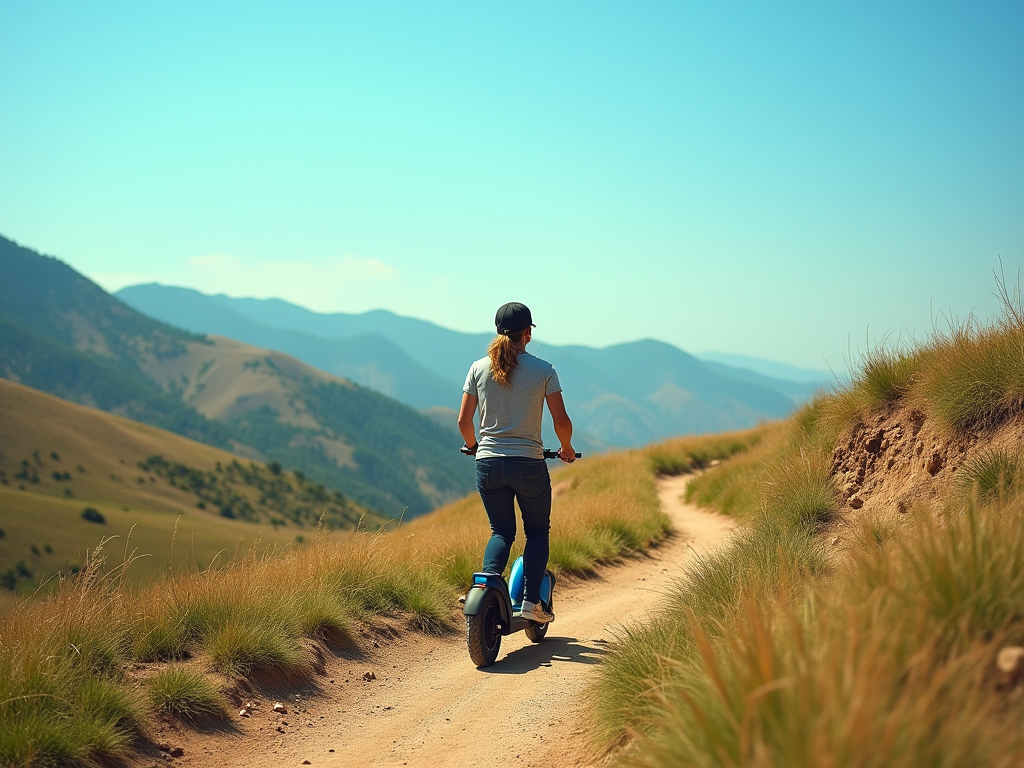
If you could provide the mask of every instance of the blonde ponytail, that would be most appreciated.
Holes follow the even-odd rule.
[[[500,334],[489,344],[488,353],[491,363],[491,376],[500,386],[510,387],[509,377],[512,370],[517,367],[518,345],[526,330],[511,334]]]

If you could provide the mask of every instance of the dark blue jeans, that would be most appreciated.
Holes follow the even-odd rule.
[[[483,571],[502,573],[507,565],[517,528],[514,501],[518,499],[526,540],[524,555],[525,599],[535,603],[539,602],[540,589],[549,554],[549,534],[552,493],[548,469],[544,460],[521,457],[480,458],[476,462],[477,484],[490,524],[492,534],[485,550]]]

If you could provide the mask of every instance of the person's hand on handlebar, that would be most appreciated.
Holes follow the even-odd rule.
[[[576,453],[571,444],[560,446],[559,453],[559,459],[564,462],[571,463],[576,460]]]

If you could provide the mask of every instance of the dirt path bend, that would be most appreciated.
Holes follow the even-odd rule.
[[[332,660],[327,671],[332,682],[285,700],[290,712],[282,717],[268,712],[273,702],[261,701],[252,718],[235,720],[237,731],[189,738],[181,764],[220,766],[297,766],[308,760],[312,766],[426,766],[436,768],[503,765],[554,768],[584,764],[593,759],[585,732],[589,703],[582,698],[615,628],[625,622],[642,619],[659,602],[666,581],[678,576],[695,553],[720,546],[734,526],[733,521],[682,502],[687,477],[663,479],[659,484],[660,503],[671,517],[676,534],[646,556],[629,559],[620,565],[602,569],[599,577],[558,588],[557,619],[544,642],[534,645],[521,632],[503,639],[498,663],[480,671],[470,662],[463,638],[418,638],[381,648],[373,657],[360,661]],[[362,679],[369,671],[377,678],[371,682]]]

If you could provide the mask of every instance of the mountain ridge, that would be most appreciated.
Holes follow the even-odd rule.
[[[558,346],[535,341],[530,350],[555,365],[581,442],[589,447],[631,447],[680,433],[725,431],[750,426],[764,419],[784,416],[807,396],[801,387],[773,388],[770,380],[752,374],[748,381],[718,370],[670,344],[647,338],[599,349],[580,345]],[[406,401],[420,409],[457,407],[462,382],[471,362],[485,355],[490,335],[452,331],[422,320],[396,315],[383,309],[352,315],[346,313],[319,314],[280,299],[235,299],[222,294],[211,296],[187,288],[148,284],[123,288],[116,295],[139,310],[194,331],[224,333],[244,325],[248,339],[272,342],[271,334],[262,330],[274,325],[278,333],[305,334],[301,340],[320,339],[318,355],[326,355],[325,345],[360,337],[369,348],[378,337],[405,355],[400,359],[417,375],[410,377],[404,391],[416,391],[419,380],[434,384],[417,392],[419,399]],[[290,346],[278,347],[313,364],[312,354],[298,347],[300,337],[276,337]],[[393,361],[377,358],[379,368],[398,379]],[[545,418],[545,439],[555,439],[548,419]],[[364,385],[373,386],[356,371],[352,377]],[[427,388],[437,393],[430,404]],[[334,347],[334,354],[344,354],[341,347]],[[363,349],[364,361],[373,356]]]

